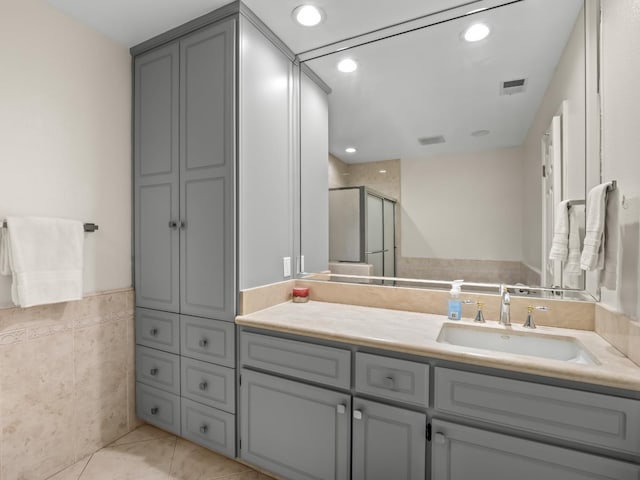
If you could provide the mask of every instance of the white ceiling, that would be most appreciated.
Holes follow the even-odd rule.
[[[477,2],[471,0],[401,0],[373,2],[369,0],[314,0],[309,2],[305,0],[244,0],[245,4],[252,10],[296,53],[319,47],[329,43],[461,4]],[[231,0],[48,0],[49,3],[125,46],[130,47],[229,3]],[[293,22],[291,15],[294,8],[303,3],[311,3],[323,9],[327,18],[321,25],[311,28],[302,27]]]

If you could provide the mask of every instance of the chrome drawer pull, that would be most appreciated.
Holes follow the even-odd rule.
[[[199,346],[205,348],[206,348],[208,344],[208,340],[205,338],[204,338],[199,341]]]
[[[150,331],[150,335],[156,337],[158,334],[158,329],[156,328],[152,328]]]
[[[206,425],[202,425],[199,430],[200,430],[200,433],[205,434],[206,434],[208,430],[208,426]]]
[[[395,388],[395,379],[393,376],[389,375],[384,378],[383,382],[386,388]]]
[[[207,382],[201,382],[199,385],[199,389],[203,391],[207,390],[208,386]]]
[[[150,369],[150,372],[149,372],[151,376],[156,376],[158,373],[158,368],[154,368]]]
[[[159,410],[158,407],[152,407],[150,411],[151,415],[155,415],[157,414]]]

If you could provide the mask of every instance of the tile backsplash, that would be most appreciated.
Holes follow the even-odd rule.
[[[29,479],[43,479],[85,457],[130,431],[138,425],[134,408],[134,302],[132,288],[89,295],[80,301],[27,308],[0,308],[0,480]]]

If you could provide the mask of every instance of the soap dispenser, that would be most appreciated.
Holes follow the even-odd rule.
[[[461,290],[461,286],[464,280],[454,280],[452,283],[452,287],[450,291],[450,298],[448,302],[448,319],[453,320],[460,320],[462,312],[462,303],[460,299]]]

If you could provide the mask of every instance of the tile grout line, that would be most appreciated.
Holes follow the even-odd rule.
[[[95,454],[91,454],[85,465],[79,475],[76,480],[81,480],[82,477],[87,467],[92,459],[94,455]]]
[[[174,446],[170,462],[168,476],[172,479],[174,478],[172,474],[174,458],[175,458],[176,449],[177,449],[178,438],[179,437],[175,436]]]

